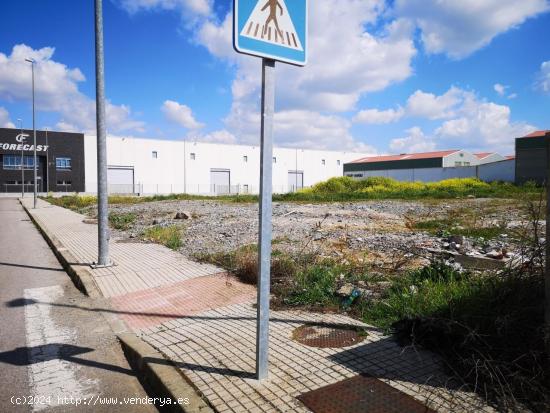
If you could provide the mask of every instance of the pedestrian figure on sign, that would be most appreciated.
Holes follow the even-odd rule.
[[[281,17],[284,12],[282,7],[278,0],[268,0],[264,6],[261,10],[262,11],[266,10],[269,6],[270,10],[270,13],[266,21],[265,26],[264,33],[267,33],[269,23],[272,21],[274,22],[277,31],[282,37],[282,33],[279,27],[277,17],[277,7],[279,7],[281,11]]]

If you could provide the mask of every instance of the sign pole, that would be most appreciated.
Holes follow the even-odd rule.
[[[269,341],[269,314],[272,224],[272,206],[273,130],[275,95],[275,61],[301,66],[305,66],[307,62],[308,0],[294,0],[290,5],[280,0],[233,0],[233,46],[236,52],[262,58],[261,133],[260,185],[259,218],[257,296],[256,366],[256,376],[259,382],[268,378]],[[296,187],[298,177],[296,172]]]
[[[257,325],[256,370],[257,380],[265,380],[268,376],[269,317],[270,274],[272,231],[272,178],[273,156],[273,126],[275,95],[275,60],[263,58],[262,63],[261,143],[260,182],[259,229],[259,268],[257,294]]]
[[[96,110],[97,144],[97,165],[98,187],[98,257],[97,266],[102,267],[110,265],[109,252],[108,203],[107,178],[107,159],[106,136],[105,109],[104,63],[103,23],[102,10],[102,0],[95,0],[95,23],[96,75]]]
[[[549,239],[550,233],[550,133],[546,135],[546,144],[547,154],[546,159],[547,165],[546,188],[546,225],[545,246],[546,250],[545,275],[545,337],[547,353],[547,357],[550,361],[550,237]]]

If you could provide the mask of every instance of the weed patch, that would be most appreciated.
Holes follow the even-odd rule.
[[[412,228],[429,232],[430,234],[438,236],[443,236],[460,235],[473,238],[482,238],[486,240],[494,239],[506,233],[506,228],[499,226],[486,227],[470,226],[469,225],[453,219],[437,219],[435,220],[430,220],[417,222],[412,225]]]
[[[389,178],[375,177],[358,180],[348,177],[337,177],[317,184],[311,188],[304,189],[295,193],[273,195],[273,200],[280,202],[340,202],[385,199],[447,199],[473,197],[496,198],[533,198],[540,195],[541,188],[531,184],[519,186],[509,183],[498,182],[486,183],[474,178],[452,179],[432,183],[410,182],[401,182]],[[202,196],[185,194],[172,194],[170,195],[140,196],[118,196],[114,195],[109,197],[109,204],[135,204],[159,201],[182,200],[212,200],[220,202],[247,203],[258,203],[258,195],[252,195]],[[94,196],[83,196],[77,195],[58,197],[49,196],[42,198],[55,205],[81,212],[85,209],[94,206],[98,199]]]
[[[550,376],[546,367],[543,324],[544,318],[544,280],[542,276],[513,273],[502,275],[489,274],[479,275],[459,273],[444,265],[435,263],[423,269],[411,272],[404,277],[395,279],[380,301],[359,303],[360,313],[364,321],[395,333],[398,339],[405,344],[416,344],[442,354],[454,373],[489,401],[500,411],[517,411],[523,405],[537,412],[547,412],[550,408]]]
[[[182,245],[181,233],[182,229],[179,225],[174,225],[170,226],[157,226],[151,227],[146,229],[142,235],[143,240],[154,242],[165,246],[173,250],[178,250]]]
[[[127,230],[132,227],[135,222],[137,218],[137,215],[133,213],[122,213],[110,212],[109,215],[109,221],[112,227],[118,230]]]
[[[355,201],[373,199],[446,199],[471,197],[482,198],[505,198],[534,197],[541,192],[541,188],[531,184],[527,184],[523,186],[517,186],[513,184],[500,182],[487,183],[474,178],[450,179],[438,182],[427,183],[419,182],[402,182],[382,177],[374,177],[358,180],[348,177],[337,177],[317,184],[311,188],[305,189],[296,193],[281,195],[277,196],[277,200],[282,201],[328,202],[333,201]]]

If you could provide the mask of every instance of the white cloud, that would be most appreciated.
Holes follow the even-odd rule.
[[[540,90],[545,93],[550,93],[550,61],[546,61],[541,64],[541,68],[538,76],[537,87]]]
[[[390,148],[392,152],[399,153],[427,152],[435,150],[436,144],[433,138],[427,137],[419,127],[414,127],[406,131],[407,137],[394,139],[390,143]]]
[[[237,143],[237,138],[233,134],[223,128],[222,130],[215,131],[204,135],[197,135],[192,137],[193,140],[213,143],[229,144],[233,144]]]
[[[508,86],[503,85],[498,83],[497,82],[494,86],[494,90],[496,91],[498,95],[502,96],[506,93],[506,89],[508,89]]]
[[[177,11],[186,23],[192,23],[196,22],[198,18],[208,16],[212,10],[212,0],[118,0],[118,4],[130,14],[134,14],[140,11],[162,10]]]
[[[467,92],[455,87],[451,87],[447,92],[439,96],[419,90],[413,93],[408,99],[405,108],[399,107],[396,109],[379,110],[375,109],[368,109],[360,111],[354,118],[354,122],[378,124],[389,123],[395,122],[406,116],[424,118],[432,120],[452,118],[455,115],[459,107],[469,92]]]
[[[398,17],[403,17],[413,19],[420,29],[423,44],[428,53],[445,53],[454,58],[462,58],[487,45],[498,35],[520,25],[527,19],[549,10],[550,6],[548,0],[460,0],[395,0],[395,12]]]
[[[50,47],[46,47],[36,50],[22,44],[14,46],[10,56],[0,53],[0,98],[10,101],[22,101],[27,102],[31,100],[31,71],[29,63],[25,62],[26,57],[36,60],[35,71],[35,82],[37,111],[55,112],[59,114],[63,125],[71,125],[74,130],[83,131],[95,131],[95,100],[91,99],[79,91],[78,84],[85,81],[85,77],[78,68],[72,69],[61,63],[52,60],[55,49]],[[131,118],[130,108],[124,105],[118,106],[107,101],[106,108],[108,130],[119,131],[129,130],[138,131],[143,131],[144,123]]]
[[[459,147],[468,147],[484,149],[506,153],[513,150],[514,141],[515,137],[524,136],[537,128],[525,122],[515,122],[511,120],[511,111],[509,107],[471,97],[465,100],[458,117],[445,122],[434,132],[440,141]]]
[[[307,147],[319,149],[332,149],[354,151],[368,153],[376,152],[375,149],[367,145],[356,141],[352,136],[349,130],[351,126],[351,122],[343,117],[335,115],[325,115],[314,111],[300,110],[290,110],[276,113],[275,118],[274,133],[278,138],[278,144],[288,147]]]
[[[443,123],[436,128],[433,134],[427,135],[418,127],[407,130],[407,137],[395,139],[391,142],[390,147],[393,151],[406,152],[412,152],[439,149],[459,148],[473,150],[485,150],[506,153],[513,151],[514,139],[519,136],[524,136],[537,128],[525,122],[516,122],[512,120],[510,107],[494,103],[480,98],[473,92],[451,87],[448,92],[440,96],[416,92],[413,96],[423,96],[414,106],[416,114],[431,119],[443,119]],[[420,101],[425,101],[427,105],[423,110],[420,105]]]
[[[427,118],[432,120],[452,117],[455,114],[457,107],[462,101],[466,92],[456,87],[452,87],[444,94],[439,96],[419,90],[409,97],[407,104],[406,111],[409,116]]]
[[[63,132],[79,132],[79,128],[74,125],[64,121],[63,119],[56,124],[56,130]]]
[[[412,26],[404,20],[395,21],[387,25],[376,36],[365,29],[366,25],[376,23],[385,7],[384,0],[317,0],[310,3],[310,52],[308,65],[304,69],[278,63],[276,70],[277,122],[286,121],[300,113],[305,118],[292,121],[292,146],[315,146],[319,143],[312,136],[314,128],[310,120],[315,119],[336,126],[323,137],[321,146],[337,148],[344,140],[351,147],[362,147],[350,134],[351,123],[340,116],[324,114],[328,112],[343,112],[352,110],[363,93],[382,90],[389,85],[407,79],[412,74],[411,61],[416,53],[412,36]],[[197,30],[196,41],[204,46],[215,56],[236,65],[236,74],[232,86],[233,101],[231,110],[225,121],[228,129],[246,143],[258,142],[259,136],[259,111],[261,76],[261,63],[259,59],[238,55],[232,50],[232,16],[230,12],[221,22],[208,21]],[[288,130],[287,125],[276,125],[275,138],[278,144],[287,144]]]
[[[386,124],[395,122],[399,120],[403,117],[405,112],[401,107],[397,109],[390,109],[386,110],[370,109],[363,110],[357,113],[357,114],[353,119],[353,121],[358,123],[373,124]]]
[[[204,125],[196,120],[193,115],[191,108],[186,105],[170,100],[166,100],[161,108],[167,119],[180,125],[187,129],[193,130],[202,128]]]
[[[15,128],[14,124],[10,119],[8,111],[3,107],[0,107],[0,127],[5,128]]]

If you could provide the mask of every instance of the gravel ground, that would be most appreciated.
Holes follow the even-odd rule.
[[[483,226],[500,225],[517,226],[523,223],[520,207],[511,201],[488,199],[469,199],[465,200],[435,201],[374,201],[351,203],[309,204],[287,203],[273,203],[273,232],[276,248],[288,251],[305,250],[328,256],[346,256],[350,253],[358,254],[383,266],[405,267],[418,265],[422,259],[417,256],[418,251],[449,248],[449,240],[420,231],[411,229],[411,223],[433,219],[448,218],[450,214],[477,213],[476,225]],[[138,217],[135,223],[128,231],[113,231],[113,237],[122,242],[140,242],[140,235],[148,226],[181,224],[183,245],[179,252],[189,257],[199,254],[234,250],[241,246],[257,242],[258,220],[258,204],[244,204],[210,201],[161,201],[141,204],[111,206],[111,213],[135,213]],[[480,254],[495,250],[514,251],[508,240],[503,238],[490,242]],[[177,212],[183,212],[190,217],[184,220],[175,219]],[[465,240],[466,247],[473,249],[474,240]],[[96,210],[90,209],[87,214],[93,216]]]

